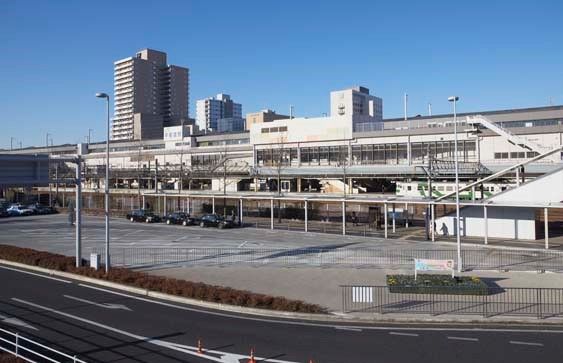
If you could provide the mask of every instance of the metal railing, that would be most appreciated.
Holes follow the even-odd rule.
[[[427,293],[408,292],[409,287],[401,287],[401,292],[395,292],[388,286],[346,286],[340,286],[342,297],[342,312],[348,313],[409,314],[450,315],[477,315],[488,318],[496,316],[523,316],[543,319],[556,317],[563,318],[563,289],[557,288],[517,288],[487,287],[486,293],[479,295],[466,295],[460,294],[463,289],[455,287],[440,287],[440,293],[432,291],[431,287]]]
[[[146,267],[170,264],[186,266],[219,266],[238,265],[288,267],[312,266],[354,268],[378,268],[413,269],[415,258],[448,260],[456,260],[456,249],[430,249],[423,250],[403,249],[343,248],[343,246],[328,245],[324,247],[282,248],[188,248],[128,247],[111,249],[112,262],[113,266],[136,267]],[[563,253],[554,251],[535,251],[492,249],[462,249],[462,262],[465,270],[485,270],[548,271],[559,272],[563,271]],[[90,251],[104,256],[103,248],[99,247]]]
[[[78,359],[76,355],[72,356],[59,351],[25,337],[18,333],[16,333],[0,328],[0,350],[14,355],[16,357],[28,362],[36,363],[40,362],[63,363],[73,362],[74,363],[86,363],[84,360]]]

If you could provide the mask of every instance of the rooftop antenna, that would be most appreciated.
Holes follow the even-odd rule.
[[[432,116],[432,104],[430,103],[428,103],[428,115],[431,116]]]
[[[292,119],[293,117],[293,107],[294,109],[293,105],[290,105],[290,111],[289,118]]]

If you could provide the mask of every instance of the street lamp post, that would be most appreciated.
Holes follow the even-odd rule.
[[[14,137],[10,137],[10,151],[14,150],[13,149],[13,142],[15,139]]]
[[[109,96],[105,93],[96,93],[96,97],[106,99],[107,117],[106,160],[105,187],[105,272],[108,273],[110,266],[110,261],[109,242],[110,238],[109,215],[109,164],[110,160],[109,155],[110,124],[110,109],[110,103]]]
[[[49,136],[51,135],[50,133],[46,133],[46,147],[49,147]]]
[[[88,130],[88,144],[92,143],[91,142],[91,132],[93,131],[90,127]]]
[[[461,244],[460,231],[461,230],[460,225],[461,224],[460,217],[459,187],[459,172],[458,149],[457,120],[456,104],[459,99],[459,96],[449,96],[448,101],[453,103],[454,127],[454,152],[455,174],[456,207],[456,227],[457,257],[457,268],[458,272],[462,272]]]

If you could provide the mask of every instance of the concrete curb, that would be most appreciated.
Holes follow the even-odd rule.
[[[434,323],[459,324],[472,324],[476,323],[487,324],[507,324],[536,325],[540,323],[544,325],[563,325],[563,319],[547,320],[542,320],[531,318],[492,317],[486,318],[478,317],[456,316],[441,317],[435,316],[416,316],[408,315],[402,316],[371,313],[354,315],[350,314],[335,312],[328,314],[315,314],[288,312],[235,306],[192,299],[125,285],[66,272],[59,271],[31,265],[0,259],[0,265],[10,266],[41,273],[54,277],[61,277],[76,281],[84,282],[117,290],[153,298],[170,302],[174,302],[195,307],[254,316],[264,318],[277,318],[315,322],[350,323],[360,323],[364,324],[373,323],[411,323],[430,324]]]

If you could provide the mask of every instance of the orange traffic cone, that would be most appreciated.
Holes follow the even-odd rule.
[[[197,350],[198,354],[203,354],[203,351],[201,339],[198,339],[197,346]]]
[[[248,363],[256,363],[256,361],[254,355],[254,348],[251,348],[250,355],[250,359],[249,357]]]

